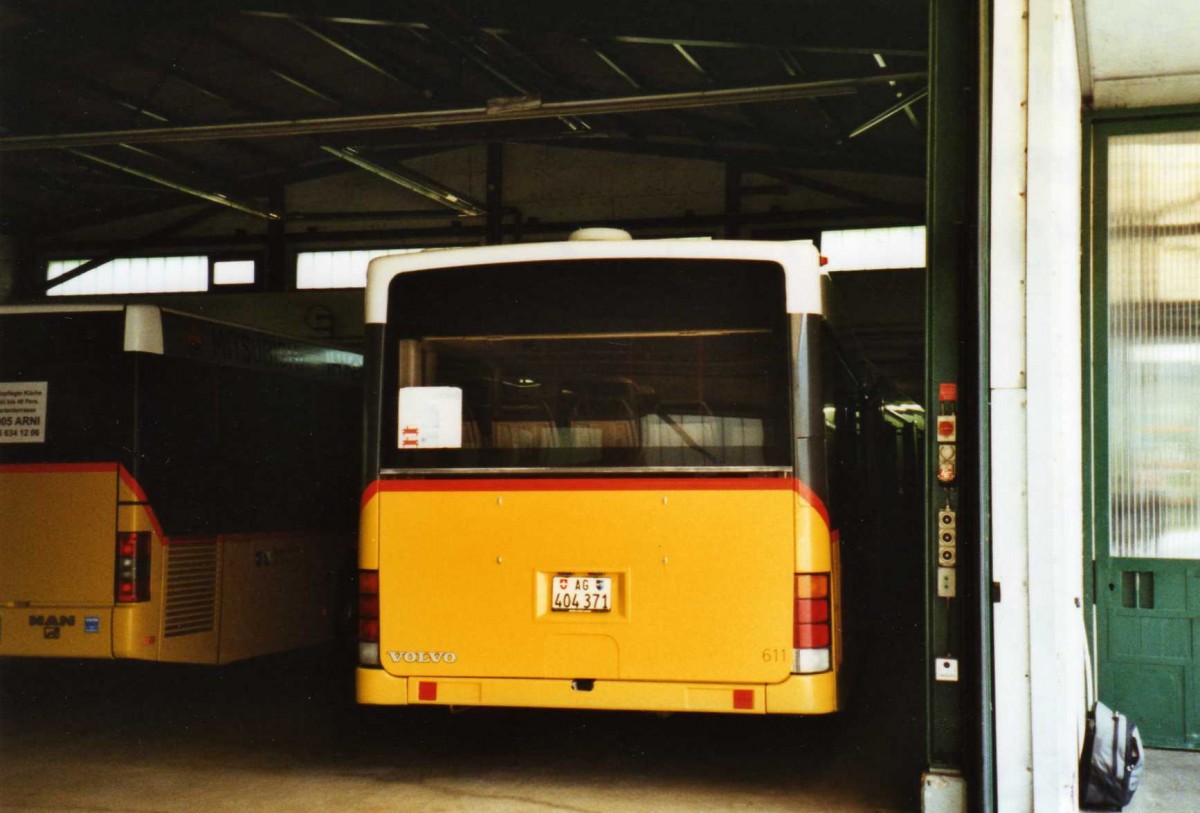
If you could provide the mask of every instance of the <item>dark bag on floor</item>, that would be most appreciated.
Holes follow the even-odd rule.
[[[1131,801],[1144,770],[1144,751],[1139,731],[1123,714],[1110,709],[1098,701],[1088,713],[1086,731],[1080,765],[1080,803],[1082,808],[1090,810],[1120,810]]]

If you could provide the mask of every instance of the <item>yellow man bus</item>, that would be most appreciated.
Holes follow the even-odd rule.
[[[361,415],[361,355],[277,337],[147,305],[0,307],[0,655],[222,663],[329,640],[335,631],[339,577],[352,576]]]
[[[550,244],[500,246],[381,258],[371,263],[367,295],[367,484],[361,501],[358,701],[367,704],[436,704],[820,715],[838,710],[842,653],[839,554],[825,504],[827,465],[821,377],[822,281],[818,251],[809,243],[582,240]]]

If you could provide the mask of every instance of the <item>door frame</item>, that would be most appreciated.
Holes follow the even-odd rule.
[[[1108,140],[1114,136],[1189,131],[1200,131],[1200,105],[1084,112],[1083,126],[1082,251],[1082,316],[1084,439],[1083,458],[1084,510],[1084,592],[1088,642],[1097,683],[1102,691],[1104,684],[1101,649],[1108,632],[1108,621],[1101,607],[1101,591],[1107,591],[1113,559],[1108,546],[1110,535],[1110,511],[1108,443],[1109,416],[1107,395],[1108,389],[1107,294]],[[1147,561],[1122,556],[1123,561],[1134,563]]]

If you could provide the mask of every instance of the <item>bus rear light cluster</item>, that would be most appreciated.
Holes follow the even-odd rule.
[[[830,586],[829,573],[813,574],[795,574],[795,587],[793,638],[794,654],[793,673],[802,674],[829,671],[831,664]]]
[[[133,603],[147,601],[150,597],[150,532],[119,532],[116,539],[115,600],[118,603]]]
[[[379,644],[380,623],[379,618],[379,575],[377,570],[359,570],[358,636],[359,664],[364,666],[377,668],[381,666]]]

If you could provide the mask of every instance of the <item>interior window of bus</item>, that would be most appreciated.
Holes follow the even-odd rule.
[[[382,429],[382,465],[394,469],[779,468],[790,466],[789,400],[790,386],[783,273],[777,264],[741,261],[626,260],[558,262],[424,271],[398,275],[391,285],[384,391],[391,394]]]

